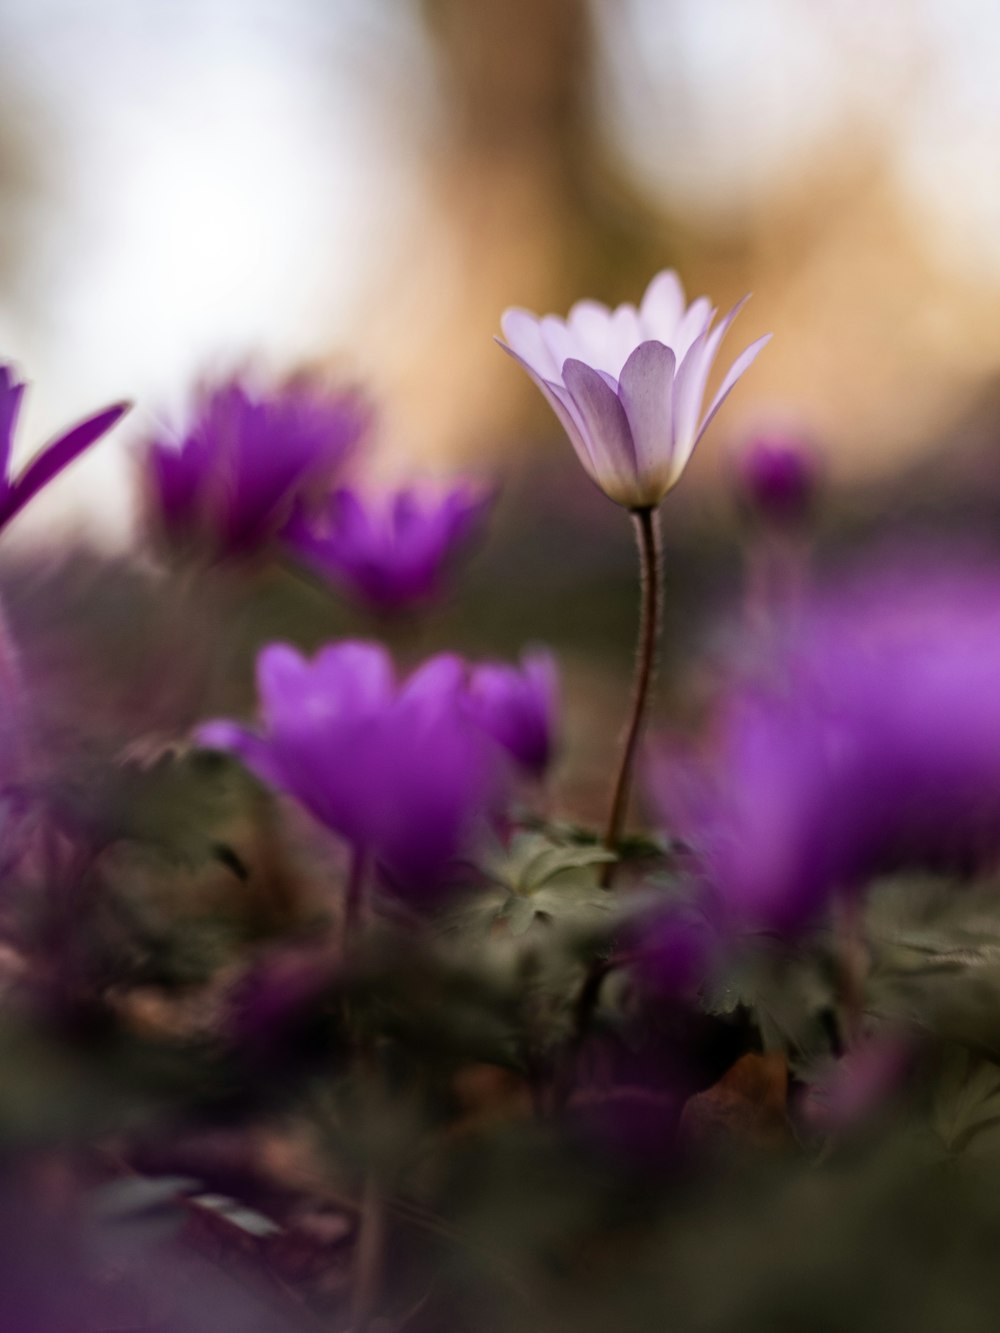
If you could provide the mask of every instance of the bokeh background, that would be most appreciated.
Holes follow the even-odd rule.
[[[810,430],[828,454],[834,479],[894,473],[921,455],[952,471],[959,437],[991,435],[991,391],[1000,361],[1000,83],[1000,11],[984,0],[530,0],[86,0],[7,0],[0,17],[0,344],[36,381],[29,437],[104,398],[132,395],[140,405],[130,430],[178,408],[194,375],[245,356],[336,365],[370,382],[384,403],[384,435],[404,460],[510,465],[548,447],[553,423],[490,340],[506,304],[558,310],[579,295],[631,299],[655,269],[670,264],[722,304],[753,289],[739,337],[775,330],[775,340],[702,452],[689,484],[709,484],[729,439],[774,418]],[[67,479],[54,502],[110,538],[126,530],[125,433]],[[101,487],[97,518],[86,490]]]
[[[569,715],[593,753],[570,756],[586,792],[602,791],[635,624],[634,564],[627,522],[588,484],[538,393],[491,341],[505,305],[564,311],[575,298],[637,299],[650,275],[669,264],[722,307],[754,292],[731,337],[734,351],[768,329],[776,336],[713,426],[665,513],[668,596],[661,717],[698,703],[704,642],[718,636],[716,612],[737,601],[744,570],[731,460],[755,433],[779,430],[808,438],[824,458],[826,486],[817,548],[833,551],[902,530],[1000,534],[997,416],[1000,394],[1000,9],[985,0],[466,0],[9,0],[0,14],[0,346],[35,384],[19,446],[26,452],[68,418],[125,395],[138,404],[126,426],[63,477],[11,531],[7,552],[43,548],[57,529],[115,553],[135,540],[135,447],[157,423],[178,421],[195,379],[253,360],[282,373],[306,365],[368,386],[380,407],[377,469],[387,473],[467,471],[499,480],[503,494],[492,535],[454,604],[421,643],[501,655],[545,638],[565,653]],[[70,580],[8,579],[8,606],[25,635],[59,615],[96,640],[131,617],[128,585],[78,564]],[[253,635],[319,639],[358,628],[288,587],[267,589]],[[250,654],[244,655],[244,699],[251,700]]]

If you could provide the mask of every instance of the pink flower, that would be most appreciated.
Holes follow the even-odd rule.
[[[651,281],[638,308],[628,303],[613,310],[591,299],[575,303],[565,321],[551,314],[540,318],[520,308],[507,309],[500,322],[507,342],[500,344],[528,371],[556,413],[589,476],[614,502],[633,510],[654,508],[678,481],[696,445],[722,403],[769,339],[769,334],[753,342],[735,359],[706,412],[703,407],[708,377],[725,334],[747,298],[736,305],[713,330],[716,309],[703,296],[688,306],[678,276],[668,269]]]

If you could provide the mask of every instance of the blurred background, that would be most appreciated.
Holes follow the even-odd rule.
[[[490,341],[505,305],[563,311],[577,296],[634,300],[657,268],[677,266],[692,295],[705,291],[723,306],[752,289],[733,344],[773,329],[776,338],[708,438],[685,487],[710,490],[730,447],[755,428],[803,429],[824,449],[834,484],[875,484],[919,464],[946,485],[960,466],[991,478],[995,384],[1000,361],[1000,10],[984,0],[490,0],[37,0],[8,0],[0,14],[0,347],[36,384],[20,446],[28,451],[68,417],[127,394],[140,405],[128,429],[74,470],[18,529],[47,531],[58,514],[118,542],[129,524],[128,437],[179,411],[194,376],[253,356],[279,367],[325,364],[370,383],[383,405],[383,447],[406,467],[467,464],[505,474],[557,448],[570,486],[582,485],[543,403]]]

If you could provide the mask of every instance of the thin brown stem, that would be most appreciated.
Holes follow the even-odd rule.
[[[365,907],[365,890],[368,866],[368,859],[365,849],[359,845],[352,849],[343,905],[340,929],[340,950],[342,958],[346,958],[363,922]]]
[[[862,1035],[865,997],[865,982],[868,964],[864,933],[864,919],[860,899],[855,895],[846,892],[834,905],[834,923],[837,981],[842,1019],[842,1040],[845,1051],[853,1049]]]
[[[641,606],[632,709],[612,798],[604,845],[610,851],[618,850],[627,814],[633,769],[654,675],[662,591],[658,511],[652,507],[633,511],[640,562],[641,586]],[[616,863],[608,862],[602,871],[601,882],[606,889],[612,886]]]
[[[355,1251],[351,1312],[351,1333],[366,1333],[377,1308],[381,1280],[386,1224],[386,1201],[382,1187],[375,1173],[370,1171],[366,1178],[360,1203],[358,1223],[359,1228]]]

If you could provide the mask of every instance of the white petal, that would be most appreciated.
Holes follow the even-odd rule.
[[[531,364],[510,347],[497,339],[498,345],[523,367],[541,391],[563,427],[582,464],[592,478],[597,483],[597,474],[587,430],[578,410],[570,395],[562,384],[547,380],[538,374]]]
[[[700,335],[708,330],[716,312],[707,297],[699,297],[688,309],[683,316],[677,328],[674,338],[670,344],[680,360]]]
[[[505,311],[501,317],[501,327],[506,341],[514,352],[546,379],[558,379],[559,369],[542,335],[539,318],[527,310],[515,307]]]
[[[683,470],[700,435],[699,424],[707,381],[722,340],[750,296],[745,296],[726,314],[714,330],[705,330],[689,348],[677,370],[674,399],[674,424],[678,467]]]
[[[643,338],[657,340],[673,347],[677,329],[685,309],[686,303],[683,287],[677,274],[672,270],[664,270],[655,276],[648,285],[640,305],[639,314]]]
[[[583,350],[576,338],[563,320],[553,315],[546,315],[540,322],[540,333],[553,359],[557,372],[551,378],[556,382],[561,382],[561,369],[567,358],[582,359]]]
[[[727,396],[738,381],[754,361],[761,350],[771,339],[773,335],[768,333],[757,340],[745,349],[737,358],[726,375],[710,406],[708,411],[698,430],[695,444],[699,440]]]

